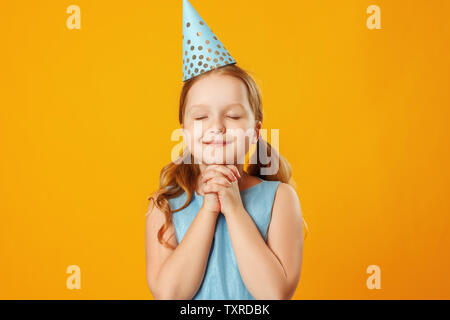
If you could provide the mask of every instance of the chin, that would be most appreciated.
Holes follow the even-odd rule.
[[[236,164],[236,160],[234,159],[226,159],[208,158],[202,158],[202,162],[203,164],[212,165],[223,165],[232,164]]]
[[[210,165],[224,165],[229,164],[231,163],[227,163],[226,160],[209,159],[205,159],[207,160],[202,160],[203,162],[203,164]]]

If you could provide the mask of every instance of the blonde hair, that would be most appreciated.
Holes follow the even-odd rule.
[[[176,249],[167,242],[162,239],[165,232],[169,227],[172,221],[172,213],[179,211],[187,207],[191,201],[196,185],[197,179],[200,174],[200,169],[198,164],[194,163],[192,154],[188,154],[187,157],[191,157],[190,161],[182,161],[184,159],[170,163],[163,167],[160,173],[160,178],[159,189],[150,196],[148,200],[158,207],[165,215],[165,222],[158,232],[158,241],[167,248]],[[296,186],[293,180],[291,167],[288,161],[280,154],[266,141],[259,137],[255,151],[250,162],[244,170],[250,175],[258,177],[265,180],[274,181],[278,181],[289,184],[295,188]],[[243,81],[246,87],[248,95],[249,103],[256,119],[254,120],[262,122],[263,118],[261,93],[255,81],[250,74],[235,64],[232,64],[212,70],[206,73],[185,81],[181,91],[179,103],[179,123],[183,125],[187,96],[189,91],[193,84],[207,74],[214,73],[233,76]],[[168,200],[179,196],[186,191],[187,198],[186,203],[181,207],[172,211]],[[271,166],[273,158],[279,162],[279,167],[276,173],[272,175],[260,175],[261,168]],[[264,148],[269,159],[268,163],[264,164],[259,159],[259,148]],[[304,219],[303,219],[304,226],[309,230]],[[146,215],[150,213],[150,208]]]

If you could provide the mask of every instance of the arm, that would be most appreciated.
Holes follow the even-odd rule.
[[[202,207],[197,214],[188,230],[179,245],[175,236],[175,231],[172,223],[169,229],[165,232],[164,236],[175,249],[167,248],[158,242],[157,235],[159,229],[164,224],[165,218],[163,213],[154,205],[152,210],[147,217],[146,228],[146,248],[147,280],[151,293],[155,299],[167,299],[174,300],[183,299],[188,300],[192,298],[198,290],[203,279],[206,267],[218,213],[212,213]]]
[[[291,299],[297,286],[300,276],[303,248],[303,228],[300,204],[295,190],[287,184],[281,183],[277,190],[272,211],[272,217],[268,233],[267,245],[249,214],[243,208],[225,216],[233,249],[242,278],[246,286],[255,299]]]

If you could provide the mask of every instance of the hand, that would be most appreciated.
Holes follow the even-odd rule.
[[[200,192],[204,195],[204,199],[202,207],[206,209],[207,211],[212,213],[219,214],[221,210],[221,207],[218,195],[216,192],[205,192],[205,187],[208,186],[207,181],[214,177],[220,177],[222,178],[220,182],[224,183],[227,181],[231,182],[237,180],[236,175],[240,175],[236,168],[236,173],[228,171],[224,166],[218,165],[210,165],[202,172],[200,177],[201,185]]]
[[[203,208],[210,213],[217,215],[220,213],[220,203],[218,197],[216,193],[205,193],[202,189],[202,191],[204,195],[204,199],[202,207]]]
[[[211,165],[206,168],[202,174],[201,180],[203,186],[202,190],[205,194],[204,201],[205,206],[211,207],[215,204],[219,203],[219,207],[214,207],[214,209],[218,210],[224,214],[225,216],[243,208],[242,200],[239,191],[238,180],[240,176],[239,172],[234,165]],[[207,200],[208,204],[205,203]]]

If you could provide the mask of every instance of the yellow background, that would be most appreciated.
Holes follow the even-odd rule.
[[[450,299],[450,260],[449,83],[450,1],[419,1],[331,1],[191,0],[192,4],[242,67],[254,74],[264,94],[264,129],[280,129],[280,152],[290,161],[309,233],[305,241],[302,275],[294,299]],[[3,1],[0,7],[0,133],[1,137],[0,184],[0,299],[152,299],[145,277],[144,232],[148,196],[157,187],[160,169],[170,161],[170,151],[176,143],[169,140],[171,132],[178,127],[178,102],[182,81],[182,1],[80,1]],[[81,267],[81,290],[66,289],[66,267],[73,264]],[[66,8],[73,3],[81,7],[81,30],[68,30]],[[373,3],[381,7],[381,30],[368,30],[366,8]],[[381,290],[369,290],[366,285],[368,265],[381,267]]]

